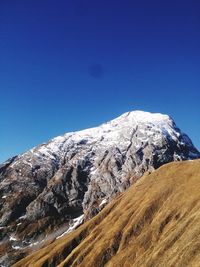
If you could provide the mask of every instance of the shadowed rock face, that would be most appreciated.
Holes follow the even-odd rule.
[[[40,236],[44,237],[51,232],[59,230],[61,226],[65,225],[65,232],[68,228],[70,221],[84,213],[85,220],[95,215],[117,194],[126,189],[146,172],[150,172],[164,164],[173,161],[193,159],[199,158],[200,154],[193,145],[190,139],[178,129],[172,119],[165,115],[137,111],[127,113],[109,122],[98,127],[78,132],[68,133],[63,136],[58,137],[23,154],[9,160],[0,166],[0,213],[1,239],[5,241],[14,234],[17,240],[17,246],[26,247],[34,240]],[[10,251],[12,251],[12,242],[10,242]]]

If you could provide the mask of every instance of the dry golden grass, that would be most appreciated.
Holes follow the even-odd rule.
[[[89,221],[84,224],[75,231],[69,234],[27,257],[14,265],[15,267],[60,266],[58,267],[75,266],[98,267],[102,266],[113,267],[118,267],[122,266],[129,267],[154,267],[158,266],[169,267],[200,266],[200,160],[177,163],[171,163],[162,167],[150,175],[147,175],[142,178],[134,185],[104,208],[102,212]]]

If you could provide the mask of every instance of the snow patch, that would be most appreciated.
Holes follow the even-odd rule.
[[[22,220],[26,218],[26,215],[24,215],[20,217],[19,216],[18,220]]]
[[[28,246],[31,247],[40,244],[41,242],[34,242],[34,243],[32,243]],[[42,241],[43,242],[43,241]]]
[[[12,241],[17,241],[17,238],[13,236],[10,236],[9,240]]]
[[[23,249],[19,246],[14,246],[13,244],[12,248],[15,250]]]
[[[106,203],[107,205],[107,200],[105,199],[103,199],[100,204],[99,207],[101,207],[105,205]]]
[[[83,221],[84,217],[84,214],[72,220],[72,222],[70,226],[67,231],[62,234],[55,239],[58,239],[62,237],[66,234],[71,232],[77,228]]]

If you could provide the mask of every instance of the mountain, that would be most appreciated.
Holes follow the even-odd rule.
[[[98,127],[76,132],[68,133],[53,139],[46,143],[38,146],[23,154],[10,159],[0,166],[0,238],[2,242],[0,246],[0,256],[2,256],[2,262],[7,262],[7,258],[19,258],[23,256],[24,250],[28,249],[43,239],[49,239],[50,234],[59,236],[66,232],[73,231],[78,225],[94,216],[108,203],[116,196],[127,189],[131,184],[135,182],[145,173],[149,173],[166,163],[173,161],[192,160],[200,157],[200,154],[194,146],[188,136],[180,131],[172,119],[166,115],[137,111],[132,111]]]
[[[140,267],[145,267],[149,266],[160,267],[164,266],[173,267],[199,267],[200,249],[200,160],[180,162],[173,162],[161,167],[150,175],[145,175],[125,192],[116,197],[116,199],[112,201],[96,216],[72,232],[33,253],[13,266],[14,267],[47,266],[96,267],[104,266],[111,267],[127,267],[131,266]]]

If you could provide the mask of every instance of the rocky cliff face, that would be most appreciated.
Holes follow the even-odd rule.
[[[176,126],[172,119],[166,115],[149,113],[140,111],[132,111],[124,114],[120,117],[98,127],[71,133],[60,136],[25,153],[9,160],[0,166],[0,214],[1,238],[5,243],[9,238],[8,248],[18,250],[31,245],[39,236],[45,237],[49,232],[56,231],[60,234],[73,228],[73,224],[83,213],[86,220],[96,214],[117,194],[123,191],[146,172],[150,172],[162,165],[169,162],[200,158],[200,154],[194,146],[188,136],[181,132]]]

